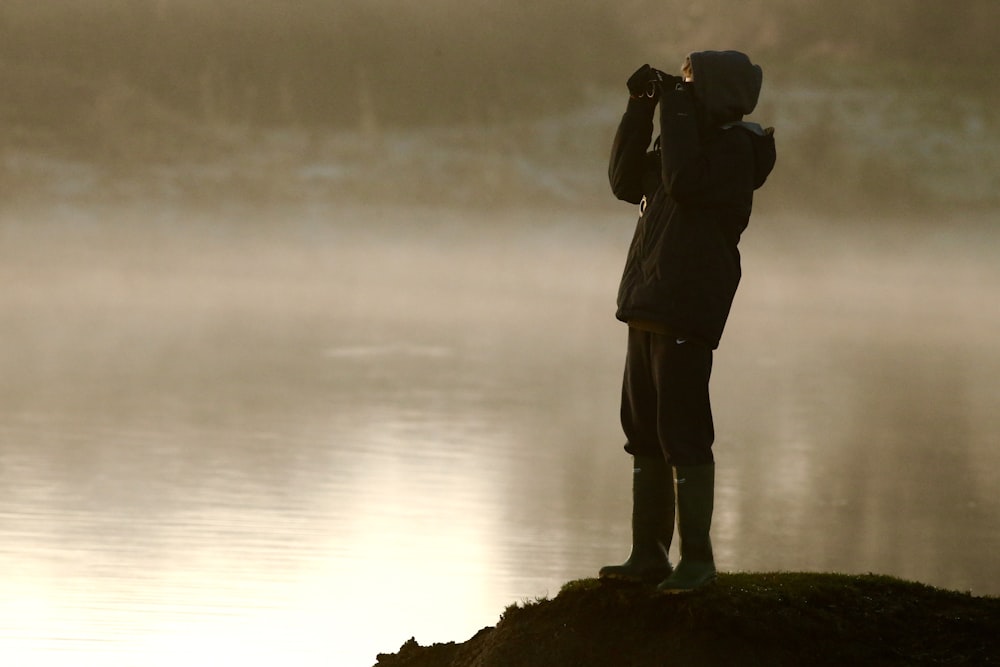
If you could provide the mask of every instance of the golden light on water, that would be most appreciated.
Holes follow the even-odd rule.
[[[625,555],[628,543],[628,466],[616,421],[622,330],[609,314],[620,257],[620,232],[594,223],[568,243],[552,241],[582,218],[577,213],[538,231],[519,215],[496,215],[493,235],[451,234],[432,243],[393,244],[374,233],[346,238],[328,230],[277,242],[268,230],[215,226],[215,241],[193,235],[160,242],[157,255],[117,252],[129,232],[109,226],[71,253],[72,235],[41,252],[61,257],[62,271],[17,251],[7,257],[3,313],[23,344],[21,356],[5,358],[8,380],[0,457],[4,577],[0,582],[0,648],[28,664],[175,665],[368,664],[407,641],[460,641],[492,623],[510,603],[556,593],[561,585]],[[713,378],[720,464],[716,540],[720,568],[879,571],[979,593],[992,591],[990,549],[949,551],[972,526],[987,546],[1000,537],[981,523],[995,511],[995,392],[994,314],[977,308],[1000,283],[986,245],[949,248],[934,240],[911,240],[904,252],[854,251],[829,234],[819,263],[804,240],[791,251],[768,248],[781,221],[765,216],[745,252],[747,276]],[[17,247],[36,249],[37,228],[7,234]],[[366,299],[339,300],[362,275],[368,276]],[[929,314],[962,324],[960,343]],[[96,274],[120,286],[111,293],[94,287]],[[186,265],[181,275],[161,269],[177,261]],[[919,274],[920,294],[907,290]]]
[[[720,569],[879,572],[978,594],[999,594],[1000,488],[996,207],[1000,168],[993,81],[1000,2],[965,0],[961,8],[906,0],[809,6],[793,0],[735,4],[717,19],[709,4],[662,0],[610,4],[320,1],[47,3],[5,0],[0,19],[0,390],[0,664],[36,667],[368,665],[412,636],[422,643],[464,640],[518,601],[546,595],[627,555],[630,468],[617,421],[625,329],[613,319],[615,292],[637,212],[609,195],[605,170],[612,134],[626,102],[624,80],[643,61],[669,69],[695,48],[745,48],[765,67],[764,94],[752,120],[777,127],[778,160],[742,242],[744,279],[712,374],[719,468],[714,540]]]

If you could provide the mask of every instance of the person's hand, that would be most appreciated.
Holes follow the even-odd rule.
[[[683,79],[679,76],[668,74],[644,64],[634,72],[628,80],[627,84],[631,97],[635,99],[645,98],[654,100],[658,100],[661,92],[665,90],[674,90],[678,84],[683,85]]]
[[[646,98],[654,98],[658,96],[659,90],[656,84],[657,80],[656,71],[647,64],[640,66],[627,80],[627,85],[630,95],[633,99]]]

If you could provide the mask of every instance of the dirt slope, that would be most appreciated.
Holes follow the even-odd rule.
[[[715,665],[739,666],[864,665],[897,666],[932,665],[1000,665],[1000,599],[976,597],[882,576],[778,573],[770,574],[724,574],[706,590],[682,596],[663,595],[643,587],[586,580],[568,583],[557,597],[507,608],[496,626],[485,628],[467,641],[422,647],[411,639],[394,654],[379,654],[376,667],[607,667],[682,665],[688,667]]]

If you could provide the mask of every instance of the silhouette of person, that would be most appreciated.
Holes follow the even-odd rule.
[[[719,345],[741,275],[738,241],[749,223],[754,191],[761,186],[776,163],[773,129],[742,121],[756,106],[762,84],[762,69],[738,51],[703,51],[689,54],[682,67],[682,76],[670,75],[644,64],[626,81],[630,96],[613,143],[609,168],[610,186],[616,198],[639,206],[639,216],[618,292],[617,318],[629,325],[620,420],[627,440],[625,450],[633,456],[632,552],[625,564],[602,567],[599,576],[654,583],[665,592],[688,591],[713,581],[717,575],[709,536],[714,502],[715,463],[712,448],[715,437],[709,391],[713,352]],[[675,569],[668,558],[676,516],[681,558]],[[659,105],[659,136],[651,147],[655,106]]]

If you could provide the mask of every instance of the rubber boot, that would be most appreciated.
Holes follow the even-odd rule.
[[[715,581],[716,571],[710,538],[710,531],[714,500],[715,464],[675,467],[676,499],[681,559],[673,573],[658,585],[658,590],[671,593],[686,592]]]
[[[662,456],[650,457],[636,455],[634,459],[632,493],[633,498],[632,519],[632,549],[629,558],[622,564],[602,567],[598,574],[600,578],[614,579],[655,584],[671,574],[673,570],[668,557],[674,526],[674,490],[671,478],[670,468]]]

